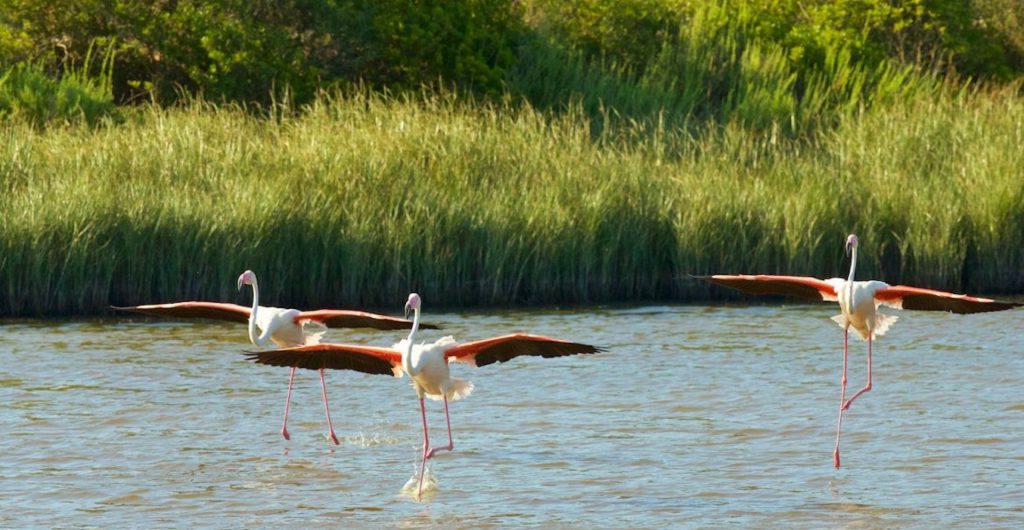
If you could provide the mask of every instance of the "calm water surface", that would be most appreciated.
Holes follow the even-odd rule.
[[[518,330],[604,345],[609,353],[553,359],[525,358],[477,369],[455,364],[452,372],[477,384],[470,398],[451,404],[455,451],[431,461],[436,488],[420,503],[401,490],[416,470],[421,437],[417,399],[407,380],[342,371],[327,374],[333,419],[342,443],[337,448],[327,442],[317,373],[301,370],[296,378],[288,443],[279,434],[288,369],[250,365],[240,354],[249,348],[242,325],[175,321],[10,323],[0,326],[0,422],[3,444],[0,460],[0,527],[297,527],[311,523],[348,527],[622,527],[709,526],[842,528],[911,527],[1024,527],[1024,310],[969,316],[910,312],[876,345],[874,389],[854,403],[844,423],[843,469],[831,468],[841,365],[841,330],[828,319],[836,309],[825,306],[695,306],[475,314],[427,314],[458,339],[471,340]],[[390,346],[401,333],[329,331],[328,340]],[[864,383],[866,344],[851,340],[850,389]],[[433,440],[445,442],[443,408],[428,401]]]

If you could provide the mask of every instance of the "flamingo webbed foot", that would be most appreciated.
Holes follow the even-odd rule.
[[[833,457],[834,463],[834,468],[839,470],[840,466],[840,457],[838,449],[834,451]]]
[[[424,457],[426,459],[430,459],[440,450],[437,448],[432,448],[434,449],[429,450]]]
[[[844,402],[842,406],[842,410],[844,411],[848,410],[853,401],[860,396],[865,393],[872,389],[870,382],[867,385],[855,394],[849,399]]]
[[[429,459],[433,457],[437,452],[442,451],[453,451],[453,444],[449,444],[448,446],[433,448],[426,452],[425,459]]]
[[[282,437],[286,440],[290,440],[290,435],[286,428],[282,428],[281,433]]]
[[[336,445],[340,445],[339,439],[337,438],[336,434],[332,431],[330,431],[328,436],[331,441]]]

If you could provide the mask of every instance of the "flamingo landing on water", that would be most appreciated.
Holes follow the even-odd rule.
[[[423,449],[417,497],[421,495],[426,461],[440,451],[450,451],[454,448],[447,402],[468,396],[473,388],[473,383],[450,377],[449,363],[453,361],[478,366],[504,362],[521,355],[548,357],[596,353],[604,350],[598,347],[541,336],[519,333],[459,344],[449,335],[429,344],[414,344],[414,339],[419,327],[421,299],[414,293],[409,296],[405,311],[414,313],[412,329],[408,337],[390,348],[337,344],[322,344],[248,353],[246,358],[258,363],[274,366],[322,370],[326,368],[354,370],[374,374],[401,376],[408,372],[419,399],[423,428]],[[424,397],[444,402],[449,441],[445,446],[430,448],[424,401]]]
[[[844,329],[843,352],[843,369],[841,381],[841,395],[835,447],[833,457],[835,469],[840,467],[840,453],[839,448],[843,416],[855,399],[872,389],[872,343],[874,338],[883,335],[898,317],[879,313],[875,310],[880,304],[898,309],[944,311],[965,314],[1007,310],[1024,304],[1000,301],[902,285],[891,286],[881,281],[854,281],[856,263],[858,238],[852,234],[847,237],[846,251],[852,257],[848,279],[836,278],[825,280],[809,277],[760,275],[714,275],[703,279],[750,294],[780,294],[839,303],[841,313],[831,318]],[[851,327],[868,343],[866,385],[846,400],[848,335]]]
[[[123,307],[112,306],[113,309],[152,315],[181,318],[199,318],[247,323],[249,338],[254,345],[265,348],[271,342],[280,347],[288,347],[317,344],[328,328],[368,328],[381,330],[407,329],[412,327],[413,321],[360,311],[328,309],[306,311],[260,306],[258,282],[254,272],[247,270],[238,277],[237,286],[240,291],[245,284],[253,287],[253,302],[251,308],[228,303],[196,301]],[[292,368],[289,380],[281,434],[286,440],[290,439],[287,424],[291,393],[295,372]],[[323,371],[320,375],[325,411],[329,428],[329,437],[337,445],[339,441],[334,431],[330,416]],[[435,325],[423,324],[424,329],[437,329]]]

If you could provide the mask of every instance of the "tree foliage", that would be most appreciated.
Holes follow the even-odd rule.
[[[357,83],[395,91],[440,82],[487,95],[503,91],[511,71],[532,68],[521,63],[536,55],[521,44],[540,41],[641,77],[648,69],[665,67],[666,50],[679,46],[681,35],[693,37],[704,13],[717,12],[743,20],[741,38],[733,39],[743,50],[720,50],[708,57],[740,57],[745,49],[771,50],[771,61],[797,73],[799,87],[840,52],[854,65],[876,65],[886,62],[966,75],[978,79],[1009,80],[1024,71],[1024,23],[1021,0],[841,0],[807,2],[799,0],[367,0],[4,0],[0,15],[0,66],[54,60],[54,46],[69,51],[68,60],[81,60],[89,46],[115,44],[114,95],[119,102],[147,99],[168,103],[183,94],[199,94],[216,101],[267,102],[286,91],[294,101],[306,101],[325,88]]]
[[[421,0],[413,3],[396,0],[176,0],[148,1],[130,0],[7,0],[13,9],[0,11],[0,64],[45,58],[54,43],[60,43],[78,57],[93,43],[115,42],[118,50],[113,91],[121,102],[142,96],[167,101],[182,92],[198,92],[211,99],[262,102],[286,90],[295,100],[308,100],[317,90],[337,84],[359,82],[398,90],[440,80],[488,92],[499,90],[504,70],[514,59],[514,44],[521,19],[512,0]]]
[[[747,30],[752,41],[784,46],[790,58],[804,71],[820,66],[830,50],[842,48],[852,54],[854,61],[875,64],[887,60],[952,70],[972,77],[1005,80],[1020,72],[1021,63],[1015,60],[1024,48],[1024,33],[1019,14],[997,15],[1004,7],[1020,6],[1020,0],[977,0],[970,2],[955,0],[834,0],[823,2],[807,2],[799,0],[621,0],[613,3],[596,0],[533,0],[533,18],[552,30],[561,42],[592,57],[612,58],[642,70],[679,26],[693,25],[695,16],[711,7],[738,16],[751,15]]]

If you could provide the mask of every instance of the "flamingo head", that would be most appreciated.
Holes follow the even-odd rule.
[[[858,244],[858,237],[854,234],[850,234],[846,242],[846,252],[848,256],[857,246]]]
[[[239,290],[245,285],[252,285],[256,283],[256,278],[254,272],[250,270],[247,270],[238,277],[237,286]]]
[[[419,311],[421,303],[420,296],[416,293],[411,293],[405,306],[405,315],[407,319],[411,312]]]

